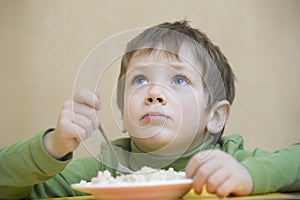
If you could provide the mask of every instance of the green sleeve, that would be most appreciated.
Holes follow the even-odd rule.
[[[54,177],[45,182],[40,184],[36,184],[33,188],[31,193],[28,199],[36,199],[56,197],[81,196],[86,194],[73,190],[70,186],[71,184],[78,183],[82,180],[90,181],[93,177],[97,176],[98,171],[101,169],[101,164],[97,159],[93,158],[84,158],[78,159],[73,161],[61,172]]]
[[[240,135],[236,134],[237,135],[227,136],[222,138],[219,144],[219,148],[236,158],[239,162],[247,168],[251,175],[253,179],[253,183],[254,187],[252,193],[253,194],[261,194],[273,192],[285,192],[300,191],[300,143],[297,143],[287,148],[281,149],[275,152],[268,152],[260,149],[256,149],[253,151],[248,151],[244,150],[244,143],[243,139]]]
[[[300,142],[287,148],[285,148],[269,154],[263,151],[258,149],[253,152],[253,156],[246,159],[241,162],[249,171],[253,178],[254,187],[252,193],[255,194],[274,192],[287,192],[300,191]]]
[[[44,198],[58,196],[69,196],[75,194],[70,188],[70,184],[82,179],[88,179],[94,175],[95,175],[95,171],[99,165],[96,159],[88,158],[80,162],[78,161],[71,162],[72,153],[67,155],[61,160],[57,160],[50,156],[43,147],[42,140],[43,135],[54,129],[50,129],[37,134],[32,137],[5,148],[0,149],[0,199],[13,199],[36,198]]]

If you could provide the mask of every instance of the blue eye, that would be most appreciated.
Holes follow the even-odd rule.
[[[189,84],[189,81],[183,76],[176,76],[172,82],[173,84],[180,85],[185,85]]]
[[[141,85],[149,83],[148,82],[148,81],[144,76],[140,75],[138,76],[133,79],[133,83],[136,85]]]

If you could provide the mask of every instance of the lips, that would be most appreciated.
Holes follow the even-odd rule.
[[[164,122],[170,119],[170,117],[162,113],[158,112],[149,112],[144,115],[143,116],[141,119],[141,121],[146,122],[150,122],[159,121]]]

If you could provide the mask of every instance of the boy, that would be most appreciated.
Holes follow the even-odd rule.
[[[194,180],[193,187],[196,193],[201,193],[202,187],[205,183],[208,191],[222,197],[230,194],[237,195],[245,195],[278,191],[294,191],[299,188],[299,162],[295,163],[292,158],[297,154],[290,151],[283,151],[278,154],[272,154],[258,150],[250,152],[244,150],[242,136],[236,135],[221,138],[226,122],[229,116],[230,105],[234,98],[234,76],[226,59],[217,47],[213,45],[205,35],[197,30],[190,27],[186,21],[171,23],[165,23],[148,29],[131,41],[128,45],[122,60],[118,84],[118,105],[122,113],[124,131],[128,132],[131,138],[119,139],[114,142],[122,162],[135,171],[145,165],[160,168],[167,168],[172,167],[176,170],[185,170],[188,177]],[[96,175],[99,170],[108,169],[115,173],[111,159],[110,152],[102,147],[101,164],[94,158],[86,158],[70,162],[73,151],[77,148],[81,141],[89,137],[98,126],[98,121],[96,113],[101,107],[99,96],[87,90],[82,90],[75,94],[73,100],[65,103],[58,120],[56,129],[50,129],[26,140],[0,151],[1,167],[1,175],[0,184],[1,198],[44,198],[56,196],[70,196],[83,194],[70,189],[70,184],[77,183],[82,179],[89,180]],[[282,166],[289,170],[288,177],[283,176]],[[284,158],[294,163],[292,167],[279,156],[284,154]],[[265,171],[268,166],[272,166],[271,170]],[[294,145],[291,149],[298,149]]]

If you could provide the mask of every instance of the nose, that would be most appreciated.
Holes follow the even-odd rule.
[[[154,90],[153,87],[146,96],[144,100],[145,104],[148,105],[156,104],[158,103],[162,105],[166,105],[166,99],[164,95],[158,90]]]

